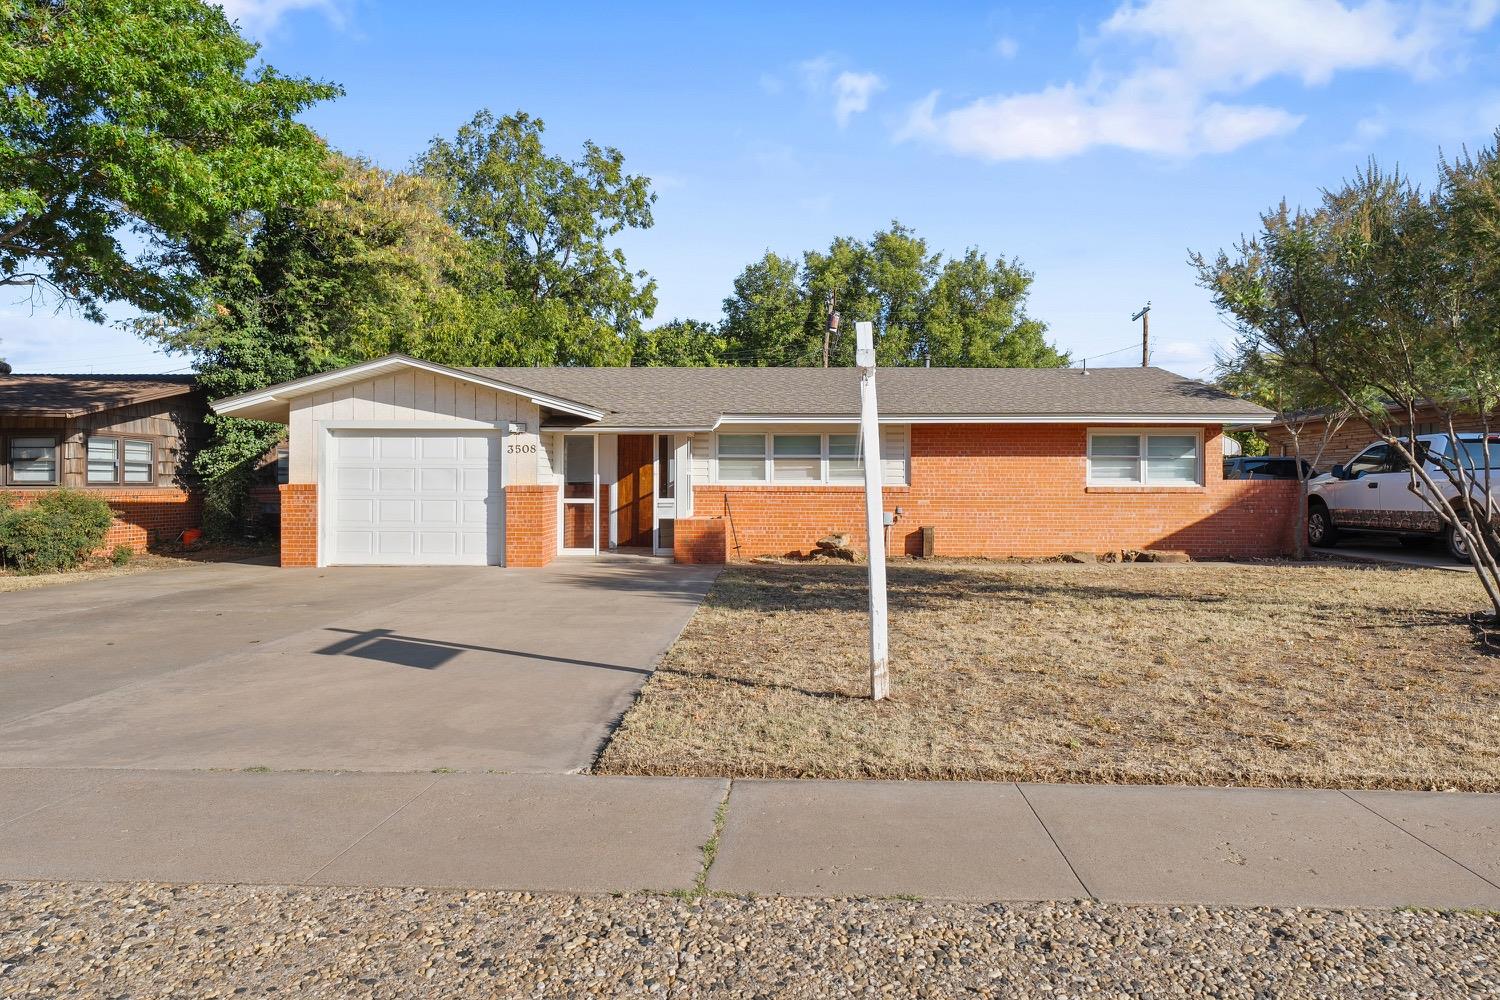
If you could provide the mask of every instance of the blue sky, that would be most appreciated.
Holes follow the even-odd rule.
[[[433,135],[448,135],[482,106],[503,114],[521,108],[545,120],[550,149],[572,154],[586,138],[622,149],[630,169],[654,179],[656,226],[622,241],[630,262],[659,281],[657,321],[680,316],[715,320],[735,274],[766,249],[793,255],[843,234],[865,236],[897,218],[949,255],[970,247],[1019,259],[1037,275],[1030,305],[1060,347],[1086,358],[1130,346],[1139,334],[1129,315],[1151,299],[1155,362],[1193,376],[1209,373],[1215,348],[1231,339],[1185,261],[1188,250],[1227,247],[1278,199],[1306,203],[1372,156],[1430,180],[1438,151],[1487,143],[1500,122],[1500,0],[1342,3],[1331,0],[1152,0],[1044,5],[780,4],[420,4],[363,0],[235,0],[225,5],[279,70],[337,81],[348,96],[309,112],[307,120],[336,146],[394,168],[407,165]],[[124,332],[0,302],[0,351],[21,371],[148,371],[182,368]],[[1093,364],[1138,363],[1128,349]]]

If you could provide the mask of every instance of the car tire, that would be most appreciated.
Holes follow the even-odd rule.
[[[1460,563],[1470,564],[1473,560],[1466,541],[1455,527],[1449,526],[1446,532],[1446,544],[1449,554]],[[1471,527],[1471,523],[1465,518],[1463,522],[1466,527]]]
[[[1323,502],[1315,501],[1309,504],[1307,518],[1307,541],[1314,547],[1330,547],[1336,544],[1339,538],[1339,532],[1333,523],[1329,510]]]

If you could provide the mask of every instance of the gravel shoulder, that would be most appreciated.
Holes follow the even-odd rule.
[[[1475,998],[1500,995],[1500,923],[1495,914],[1111,906],[1084,902],[979,906],[915,901],[553,896],[492,892],[33,882],[0,884],[0,996],[54,997],[520,997],[1039,997],[1130,996]]]

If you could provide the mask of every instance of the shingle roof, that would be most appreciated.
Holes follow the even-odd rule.
[[[1177,416],[1221,422],[1264,419],[1270,412],[1211,386],[1162,369],[1133,367],[1092,369],[947,368],[885,368],[878,373],[879,408],[883,418],[1044,417],[1167,418]],[[642,428],[709,428],[724,416],[858,417],[858,370],[844,368],[579,368],[468,368],[476,374],[603,410],[607,416],[589,426]]]
[[[190,375],[131,374],[0,374],[0,414],[70,417],[106,410],[148,400],[168,397],[193,391],[195,377]]]

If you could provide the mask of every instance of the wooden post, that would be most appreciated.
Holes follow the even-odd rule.
[[[860,451],[863,458],[867,532],[870,627],[870,676],[872,700],[883,700],[889,693],[885,533],[876,388],[876,356],[873,341],[873,326],[871,322],[857,322],[856,327],[856,363],[860,372]]]
[[[1149,334],[1149,313],[1152,307],[1149,299],[1147,303],[1139,312],[1131,316],[1131,320],[1140,319],[1142,323],[1142,367],[1149,367],[1150,363]]]

